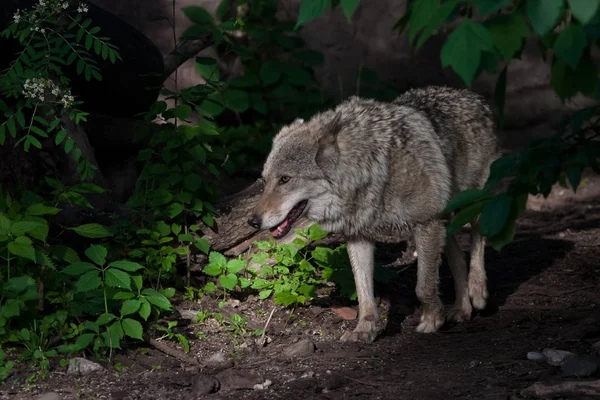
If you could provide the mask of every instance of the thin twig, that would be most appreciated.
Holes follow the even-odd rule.
[[[265,344],[265,337],[267,329],[272,317],[276,307],[273,307],[273,308],[267,320],[261,336],[259,340],[259,344],[260,346],[264,346]]]

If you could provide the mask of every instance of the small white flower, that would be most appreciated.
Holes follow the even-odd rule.
[[[45,29],[43,28],[39,31],[43,34],[45,34]]]
[[[62,5],[62,6],[63,9],[67,9],[69,7],[69,3],[68,2],[64,2]]]
[[[34,31],[39,32],[40,28],[37,26],[35,28],[34,26]]]
[[[78,12],[81,13],[87,13],[89,10],[88,5],[84,3],[80,3],[77,9]]]
[[[14,23],[19,24],[20,20],[21,20],[20,9],[18,9],[13,16],[13,19]]]

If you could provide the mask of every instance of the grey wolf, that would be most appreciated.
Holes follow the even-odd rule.
[[[418,256],[416,294],[422,306],[422,315],[416,330],[425,333],[436,332],[446,320],[462,321],[470,319],[473,309],[484,309],[488,295],[486,273],[484,267],[484,238],[479,234],[477,220],[472,221],[470,268],[466,265],[465,256],[453,235],[447,235],[442,213],[450,198],[459,191],[483,186],[488,177],[490,165],[499,155],[492,111],[482,97],[468,90],[443,87],[428,87],[410,90],[391,102],[351,97],[333,109],[316,115],[307,121],[298,120],[282,128],[274,138],[262,172],[264,190],[248,223],[258,229],[269,229],[276,239],[288,233],[299,216],[304,215],[330,232],[342,233],[347,241],[347,248],[355,280],[359,305],[359,320],[355,329],[344,333],[340,340],[372,343],[378,333],[377,322],[379,318],[373,290],[374,238],[378,233],[392,229],[409,229],[413,232]],[[454,281],[456,301],[446,314],[438,294],[439,266],[444,247]]]

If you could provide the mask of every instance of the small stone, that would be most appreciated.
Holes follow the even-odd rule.
[[[244,370],[231,369],[227,369],[218,373],[216,376],[217,379],[220,383],[221,390],[253,389],[255,384],[262,384],[262,379],[251,372]]]
[[[555,366],[559,366],[563,364],[567,358],[574,356],[575,354],[571,352],[562,350],[548,349],[544,349],[543,354],[546,358],[549,365]]]
[[[527,359],[532,361],[541,362],[546,361],[546,356],[543,354],[539,352],[532,351],[527,353]]]
[[[478,366],[479,364],[480,366],[480,361],[475,360],[471,360],[473,361],[470,361],[469,366],[470,368],[474,368]]]
[[[562,364],[561,368],[564,375],[568,377],[588,377],[594,375],[597,371],[599,366],[598,363],[598,359],[595,357],[587,355],[577,355],[579,356],[570,357]]]
[[[342,375],[336,374],[330,374],[325,380],[324,385],[323,383],[324,389],[330,390],[334,390],[340,388],[348,383],[349,383],[349,379],[346,377]]]
[[[300,377],[301,379],[306,378],[313,378],[315,374],[314,371],[308,371],[306,372]]]
[[[218,380],[211,376],[201,375],[196,377],[195,376],[192,386],[192,393],[195,395],[205,395],[216,392],[220,389],[220,384]]]
[[[315,352],[315,346],[313,342],[307,339],[304,339],[287,347],[283,352],[283,356],[287,358],[292,358],[305,357],[309,356]]]
[[[62,400],[62,398],[58,393],[54,392],[50,392],[43,394],[35,398],[35,400]]]
[[[253,389],[256,390],[263,390],[271,386],[272,382],[271,381],[267,379],[262,384],[258,384],[254,385]]]
[[[197,318],[197,316],[199,312],[198,310],[186,309],[180,309],[182,310],[178,310],[180,314],[182,319],[188,319],[192,321],[193,322],[195,322]]]
[[[67,373],[70,374],[77,374],[86,375],[94,373],[100,371],[104,369],[100,364],[96,363],[84,358],[79,357],[75,357],[69,361]]]
[[[331,307],[330,309],[341,318],[345,320],[354,320],[357,318],[358,312],[354,309],[350,307]]]
[[[224,369],[233,366],[233,360],[226,358],[222,352],[218,351],[210,356],[204,361],[204,365],[211,368],[220,369]]]

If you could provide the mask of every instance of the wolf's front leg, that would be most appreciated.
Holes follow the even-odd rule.
[[[441,254],[445,241],[446,234],[445,229],[441,221],[435,220],[424,224],[418,225],[415,232],[415,239],[418,256],[418,265],[416,294],[422,305],[422,310],[421,323],[416,327],[417,332],[426,333],[436,332],[443,324],[445,320],[443,312],[443,305],[438,295],[439,267],[441,260]]]
[[[340,339],[343,342],[362,342],[369,343],[373,342],[378,332],[377,328],[378,314],[374,296],[374,284],[373,280],[374,262],[374,243],[368,241],[356,240],[349,240],[347,244],[347,249],[352,267],[357,292],[359,307],[359,320],[356,328],[352,331],[346,331]]]

